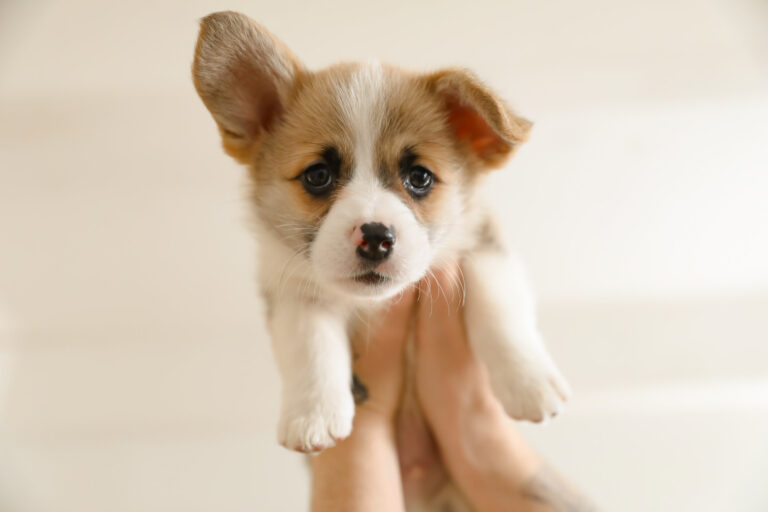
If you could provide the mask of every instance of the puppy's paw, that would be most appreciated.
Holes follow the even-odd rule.
[[[562,411],[564,404],[570,396],[570,387],[548,356],[543,355],[539,357],[529,358],[524,362],[518,361],[512,365],[493,364],[488,367],[493,389],[508,415],[519,420],[528,420],[534,422],[545,422],[555,417]]]
[[[354,413],[354,402],[350,393],[346,391],[342,396],[318,400],[318,401],[284,402],[278,426],[278,440],[280,444],[289,449],[305,453],[316,453],[334,446],[340,441],[348,437],[351,432]]]

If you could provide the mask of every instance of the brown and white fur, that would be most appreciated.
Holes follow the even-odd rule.
[[[570,391],[546,351],[536,326],[533,301],[520,263],[509,250],[479,195],[479,185],[489,170],[503,166],[528,136],[531,123],[516,114],[472,74],[457,68],[422,74],[376,63],[336,65],[320,71],[309,71],[278,39],[243,14],[222,11],[203,18],[192,71],[197,91],[218,124],[225,151],[250,170],[259,241],[260,286],[266,302],[273,349],[283,382],[278,438],[288,448],[309,452],[326,449],[350,434],[355,407],[350,388],[352,382],[349,335],[357,319],[372,314],[431,270],[449,261],[461,261],[466,292],[465,316],[470,342],[478,358],[486,365],[496,394],[512,417],[540,422],[557,414]],[[391,229],[397,236],[385,259],[373,262],[360,258],[359,247],[366,248],[361,227],[375,222]],[[320,168],[332,174],[332,183],[323,194],[309,193],[306,171]],[[413,181],[424,184],[424,169],[431,173],[432,187],[422,196],[413,193]]]

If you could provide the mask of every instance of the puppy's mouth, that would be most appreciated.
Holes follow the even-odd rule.
[[[370,271],[364,273],[353,276],[352,279],[356,282],[369,285],[380,285],[385,284],[393,280],[392,278],[383,274],[374,271]]]

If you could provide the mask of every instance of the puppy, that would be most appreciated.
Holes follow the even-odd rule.
[[[567,384],[546,351],[536,326],[533,301],[520,264],[509,250],[479,194],[479,186],[489,171],[503,166],[527,138],[531,123],[519,116],[470,72],[456,68],[421,74],[378,63],[342,64],[311,72],[271,33],[242,14],[222,11],[203,18],[194,58],[193,76],[196,89],[218,126],[225,152],[249,168],[259,243],[259,280],[265,300],[274,353],[282,379],[282,407],[278,428],[279,443],[291,449],[310,453],[326,449],[351,434],[354,412],[349,335],[359,318],[373,315],[403,290],[446,262],[461,261],[466,292],[465,317],[469,339],[478,358],[486,365],[495,393],[511,417],[539,422],[557,415],[569,394]]]

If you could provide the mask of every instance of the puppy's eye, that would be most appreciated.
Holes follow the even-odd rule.
[[[305,169],[301,176],[301,180],[304,187],[310,194],[317,195],[322,195],[328,192],[333,188],[334,182],[333,175],[327,164],[320,162],[311,165]]]
[[[409,170],[404,181],[405,188],[415,197],[424,197],[429,193],[434,185],[435,179],[434,174],[426,168],[420,165],[414,165]]]

